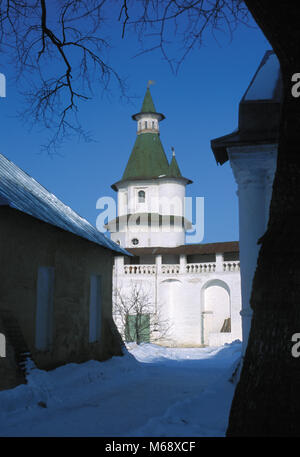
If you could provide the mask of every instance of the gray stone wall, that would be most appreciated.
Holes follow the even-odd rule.
[[[112,320],[112,276],[113,252],[84,239],[8,207],[1,207],[0,242],[0,309],[9,309],[17,319],[27,345],[37,366],[43,369],[50,369],[69,362],[83,362],[90,359],[104,360],[115,355],[122,355],[122,342]],[[38,351],[35,346],[36,306],[37,273],[39,266],[54,266],[55,272],[53,313],[53,344],[50,351]],[[102,283],[101,337],[99,342],[89,343],[89,312],[90,276],[94,274],[101,275]],[[9,378],[8,369],[0,368],[2,379]],[[7,360],[1,359],[1,367],[7,365],[12,358],[11,354]],[[13,380],[7,383],[13,386]]]

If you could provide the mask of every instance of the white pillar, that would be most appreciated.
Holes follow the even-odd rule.
[[[157,275],[159,275],[161,272],[162,259],[162,255],[156,255],[155,258],[155,262],[157,271]]]
[[[159,287],[160,278],[161,272],[162,260],[162,256],[163,255],[159,254],[155,256],[156,271],[155,290],[155,308],[154,310],[156,314],[158,310],[158,303],[159,297],[158,299]]]
[[[119,279],[124,273],[124,256],[115,256],[114,260],[113,275],[113,291],[114,299],[116,300],[117,295],[117,291],[120,285],[119,283]]]
[[[267,227],[271,194],[271,188],[273,181],[276,167],[277,149],[277,145],[260,145],[256,146],[249,146],[228,148],[228,154],[235,179],[238,185],[239,217],[240,268],[241,274],[242,311],[241,309],[242,322],[243,344],[243,355],[247,346],[249,333],[251,328],[252,310],[250,306],[250,301],[252,289],[252,283],[257,264],[258,257],[260,246],[256,243],[264,233]]]
[[[180,272],[181,274],[185,274],[186,272],[187,256],[184,254],[180,254]]]
[[[262,176],[256,176],[246,184],[239,183],[238,198],[239,196],[239,212],[240,242],[240,260],[242,284],[242,309],[241,313],[242,319],[242,327],[244,347],[248,339],[249,332],[251,327],[252,311],[250,305],[250,301],[253,279],[256,268],[258,255],[260,247],[257,243],[258,239],[265,233],[265,218],[264,181]]]
[[[216,272],[222,272],[223,270],[223,266],[224,258],[223,253],[216,253]]]
[[[115,256],[115,261],[114,263],[115,267],[115,271],[118,272],[123,273],[124,267],[124,256]]]

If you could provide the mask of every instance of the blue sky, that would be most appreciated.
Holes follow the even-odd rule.
[[[261,60],[266,50],[272,48],[258,28],[250,28],[240,25],[235,32],[231,43],[228,35],[218,35],[218,44],[209,33],[201,46],[188,55],[177,75],[172,73],[168,64],[158,51],[133,58],[139,49],[136,36],[130,33],[122,40],[120,36],[120,27],[114,26],[109,29],[112,46],[109,55],[110,63],[123,76],[127,78],[128,93],[135,97],[128,103],[120,100],[118,89],[114,85],[110,94],[102,94],[102,90],[96,91],[93,99],[80,105],[79,117],[84,127],[91,131],[96,141],[88,143],[79,142],[75,136],[66,142],[58,155],[51,156],[40,152],[40,145],[46,141],[47,133],[39,124],[30,129],[28,125],[16,117],[24,102],[18,91],[20,87],[15,82],[13,68],[3,61],[0,71],[5,74],[7,82],[7,97],[0,100],[1,143],[0,152],[23,169],[64,202],[94,225],[99,212],[96,208],[97,199],[104,196],[117,196],[110,186],[121,178],[135,140],[136,124],[130,116],[140,110],[148,79],[153,80],[157,83],[150,88],[157,111],[162,112],[167,118],[160,124],[161,138],[167,157],[171,158],[171,146],[175,147],[177,160],[183,175],[194,182],[187,187],[187,196],[205,197],[205,222],[204,243],[238,240],[238,205],[236,192],[237,188],[229,163],[217,167],[210,145],[211,139],[230,133],[238,126],[238,104]]]

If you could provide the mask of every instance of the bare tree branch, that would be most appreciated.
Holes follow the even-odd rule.
[[[166,342],[170,340],[171,326],[168,320],[163,317],[161,303],[158,310],[154,311],[154,305],[152,301],[151,291],[145,290],[145,286],[132,282],[129,290],[124,291],[120,285],[114,292],[113,309],[113,315],[118,328],[124,341],[136,341],[138,344],[144,341],[145,335],[149,333],[150,342]],[[134,321],[134,325],[130,324]]]
[[[66,138],[75,133],[81,138],[88,139],[89,135],[82,128],[78,119],[78,107],[80,102],[89,100],[93,94],[92,87],[100,83],[104,91],[108,91],[110,84],[113,80],[117,83],[122,97],[126,97],[126,86],[124,81],[121,77],[107,62],[104,57],[109,47],[109,43],[101,34],[105,11],[104,7],[109,7],[107,0],[0,0],[0,51],[4,52],[12,47],[16,53],[14,58],[17,69],[17,80],[22,79],[22,85],[27,87],[23,92],[27,101],[27,107],[21,114],[23,118],[30,119],[32,123],[42,122],[51,134],[48,142],[44,146],[48,151],[55,150]],[[26,74],[30,74],[30,79],[26,78]]]
[[[112,24],[119,22],[120,34],[124,39],[127,30],[132,29],[138,38],[141,48],[137,55],[159,49],[171,68],[176,73],[187,56],[197,45],[201,45],[206,31],[210,30],[213,34],[226,28],[230,37],[236,25],[242,22],[247,24],[247,9],[242,0],[73,0],[0,0],[0,52],[15,53],[12,59],[16,65],[16,79],[26,87],[23,91],[27,101],[27,108],[22,114],[24,119],[31,120],[32,124],[42,123],[50,132],[50,138],[45,146],[48,151],[55,149],[65,139],[75,133],[81,138],[89,139],[89,135],[82,129],[78,116],[79,104],[92,98],[94,85],[99,84],[106,93],[115,82],[122,97],[128,98],[124,79],[108,63],[106,55],[110,47],[110,40],[104,37],[104,28],[108,17]],[[176,42],[180,44],[180,52],[173,47]],[[150,45],[145,44],[150,39]]]
[[[182,63],[190,52],[198,45],[202,44],[205,32],[210,31],[214,36],[216,31],[224,31],[224,26],[229,34],[230,40],[237,25],[241,23],[248,25],[248,10],[242,0],[143,0],[139,2],[131,1],[126,3],[126,11],[123,3],[120,13],[119,20],[123,17],[123,36],[126,30],[132,29],[138,34],[142,49],[136,56],[159,49],[166,61],[170,64],[172,71],[177,73]],[[178,48],[174,51],[176,58],[171,57],[171,50],[175,41],[182,47],[179,53]],[[151,39],[151,46],[145,45],[147,37]]]

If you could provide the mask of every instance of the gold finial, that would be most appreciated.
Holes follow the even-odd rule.
[[[155,84],[155,81],[153,80],[149,80],[147,84],[147,88],[151,87],[149,86]]]

